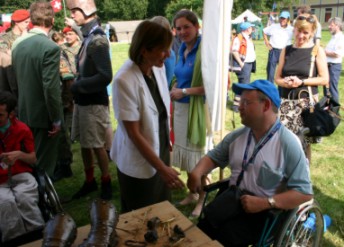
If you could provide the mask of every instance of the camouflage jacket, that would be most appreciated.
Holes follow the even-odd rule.
[[[5,52],[12,49],[12,45],[17,38],[21,36],[22,35],[17,35],[12,32],[14,31],[10,31],[0,36],[0,50]]]
[[[81,45],[80,41],[79,44],[75,46],[70,46],[67,44],[63,44],[60,46],[63,52],[66,56],[69,63],[72,71],[75,76],[76,74],[76,57],[78,53],[81,46]]]
[[[62,45],[60,45],[61,50],[60,59],[60,68],[61,88],[61,95],[63,107],[64,109],[68,109],[68,111],[72,112],[73,106],[73,96],[70,90],[70,88],[74,80],[75,75],[72,70],[72,67],[65,52],[62,47]]]

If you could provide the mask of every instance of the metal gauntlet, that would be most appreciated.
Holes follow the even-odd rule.
[[[77,234],[77,230],[75,222],[71,217],[71,216],[64,212],[56,214],[52,219],[50,219],[47,223],[44,230],[44,235],[42,245],[42,247],[70,247],[75,240]]]
[[[91,228],[87,239],[79,247],[89,247],[91,246],[98,247],[102,246],[107,247],[114,247],[118,245],[118,237],[117,233],[115,229],[117,225],[119,218],[114,205],[111,202],[98,199],[91,204],[90,216],[91,220]]]

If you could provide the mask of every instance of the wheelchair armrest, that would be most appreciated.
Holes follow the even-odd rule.
[[[283,213],[292,212],[292,211],[296,212],[314,204],[314,199],[312,199],[306,202],[301,204],[297,207],[296,208],[287,210],[274,208],[275,209],[269,209],[268,212],[268,216],[270,217],[274,217],[279,215]]]
[[[227,188],[228,188],[230,179],[223,179],[225,180],[221,180],[217,182],[207,185],[203,187],[203,191],[207,192],[208,193],[218,189]]]

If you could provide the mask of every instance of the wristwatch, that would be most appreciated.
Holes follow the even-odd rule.
[[[276,206],[276,202],[273,197],[269,197],[268,200],[268,202],[271,208],[275,208]]]
[[[301,80],[301,85],[299,86],[303,87],[304,85],[304,79]]]
[[[183,88],[182,91],[183,95],[187,95],[187,91],[186,88]]]

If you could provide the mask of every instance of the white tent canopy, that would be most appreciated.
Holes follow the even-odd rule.
[[[246,9],[246,10],[233,20],[232,19],[232,24],[236,24],[240,23],[244,21],[244,17],[247,17],[247,21],[252,22],[259,21],[260,23],[261,19],[262,18],[260,18],[252,12],[250,10]]]
[[[214,131],[223,130],[224,126],[226,106],[226,97],[228,78],[228,61],[231,24],[230,23],[233,0],[204,0],[203,17],[202,44],[202,74],[205,91],[210,114],[211,130]],[[212,144],[208,143],[207,147],[210,148]],[[211,143],[211,138],[207,141]]]

